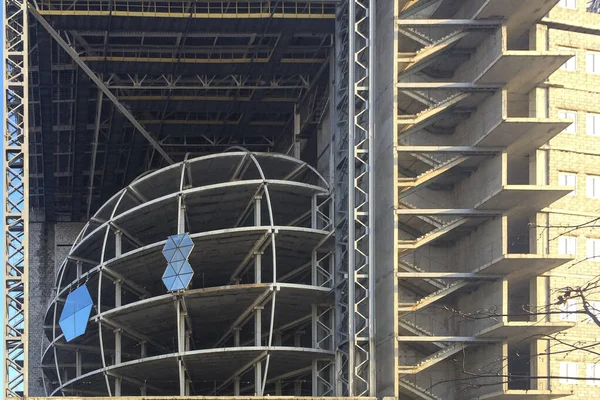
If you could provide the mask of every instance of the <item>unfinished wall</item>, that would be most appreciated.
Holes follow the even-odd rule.
[[[461,123],[457,126],[453,135],[453,145],[474,145],[479,143],[491,129],[495,127],[502,121],[504,115],[505,92],[499,90],[479,105],[476,112],[472,114],[470,118]]]
[[[374,42],[378,56],[376,66],[376,117],[375,154],[370,155],[375,158],[375,211],[375,239],[376,247],[375,251],[376,293],[376,347],[377,369],[377,397],[397,396],[398,386],[396,368],[398,364],[397,353],[397,280],[396,276],[397,266],[397,232],[395,210],[397,196],[396,189],[397,174],[396,169],[396,111],[394,107],[396,97],[395,78],[397,74],[396,51],[397,34],[394,16],[397,15],[397,2],[379,2],[376,12],[377,27],[376,28],[377,36]]]
[[[30,247],[29,254],[29,370],[29,394],[33,396],[46,396],[42,379],[41,356],[42,344],[47,344],[43,329],[43,323],[46,310],[52,298],[55,294],[55,288],[57,272],[77,236],[84,225],[83,223],[57,222],[31,222],[29,226],[30,231],[29,242]]]
[[[454,80],[466,82],[472,82],[479,78],[479,76],[485,72],[487,68],[500,58],[505,47],[505,37],[503,34],[503,28],[496,30],[493,35],[488,35],[469,60],[460,66],[454,75]]]
[[[491,318],[485,317],[491,314],[502,314],[503,301],[507,300],[505,292],[505,285],[501,280],[482,284],[473,288],[472,291],[458,298],[456,305],[461,314],[455,320],[456,328],[460,336],[473,336],[477,333],[485,329],[492,327],[500,322],[500,318]]]
[[[456,203],[468,208],[472,208],[479,203],[502,188],[503,178],[503,155],[500,154],[492,158],[488,158],[478,166],[476,171],[466,178],[457,183],[454,188],[454,194],[457,199]]]
[[[498,218],[488,221],[480,225],[470,234],[458,240],[455,245],[453,262],[455,266],[454,270],[458,272],[472,272],[484,265],[500,257],[504,254],[503,245],[503,225],[502,218]]]

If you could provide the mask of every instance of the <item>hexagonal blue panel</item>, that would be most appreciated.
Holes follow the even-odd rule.
[[[59,324],[67,342],[85,333],[89,317],[93,304],[92,299],[86,285],[82,285],[68,295],[59,320]]]
[[[168,263],[162,278],[164,284],[169,291],[181,290],[187,288],[194,273],[188,261],[188,258],[194,248],[194,244],[189,235],[185,234],[174,235],[169,237],[162,251],[163,255]]]

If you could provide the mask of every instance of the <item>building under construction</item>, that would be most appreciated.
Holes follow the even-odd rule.
[[[68,396],[308,396],[391,398],[420,400],[596,398],[600,394],[599,331],[600,191],[600,1],[580,0],[5,0],[3,12],[4,56],[4,367],[5,398]]]

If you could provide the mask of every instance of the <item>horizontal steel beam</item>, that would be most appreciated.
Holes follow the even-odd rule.
[[[34,17],[48,32],[64,50],[79,66],[113,103],[118,110],[125,116],[148,141],[165,160],[170,164],[175,163],[172,159],[161,146],[152,136],[136,119],[107,87],[102,81],[87,65],[79,56],[75,50],[70,46],[65,41],[60,35],[40,14],[33,3],[28,3],[28,9]]]

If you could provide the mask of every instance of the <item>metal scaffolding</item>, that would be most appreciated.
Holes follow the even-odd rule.
[[[4,84],[4,115],[3,120],[4,142],[4,222],[3,231],[5,243],[4,256],[4,398],[13,398],[27,396],[27,363],[28,351],[27,347],[28,317],[27,311],[28,285],[27,261],[28,257],[28,197],[29,193],[28,170],[28,28],[27,3],[23,0],[7,0],[4,4],[3,26],[4,32],[3,74]]]
[[[374,259],[373,223],[374,189],[372,148],[374,131],[374,75],[372,71],[375,61],[373,40],[375,28],[375,0],[355,0],[341,4],[337,14],[337,27],[338,83],[338,112],[339,130],[336,135],[336,230],[337,279],[336,286],[338,369],[338,395],[359,396],[375,396],[374,325]]]

